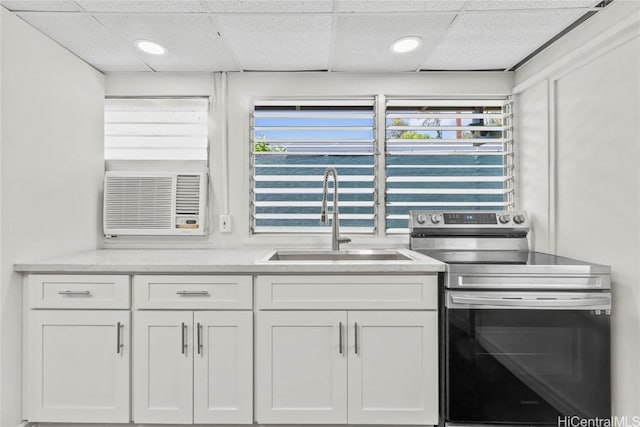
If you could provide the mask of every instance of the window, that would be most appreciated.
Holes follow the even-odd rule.
[[[120,99],[105,99],[105,160],[208,160],[208,100],[204,98],[170,98],[162,99],[118,98]]]
[[[511,105],[505,100],[388,100],[386,107],[386,142],[385,146],[386,198],[386,229],[388,233],[407,232],[409,211],[413,209],[442,210],[507,210],[513,206],[514,169],[513,164],[513,143],[511,133]]]
[[[251,135],[252,163],[252,232],[257,233],[307,232],[330,232],[330,228],[319,224],[322,195],[323,175],[326,168],[333,165],[339,174],[339,204],[341,229],[348,233],[373,233],[375,229],[376,199],[375,174],[375,112],[373,99],[342,101],[297,101],[257,102],[254,109]],[[333,200],[333,181],[330,177],[329,188],[329,202]]]
[[[375,233],[378,227],[384,227],[384,233],[402,233],[408,230],[408,214],[410,210],[507,210],[513,207],[514,168],[511,123],[511,105],[509,99],[491,100],[415,100],[387,99],[385,106],[383,140],[377,139],[375,102],[374,98],[365,100],[317,101],[263,101],[255,103],[251,128],[252,170],[251,221],[253,233],[330,232],[330,228],[319,224],[323,172],[329,165],[337,168],[340,186],[339,197],[341,231],[348,233]],[[378,220],[377,208],[384,209],[384,224]],[[384,183],[384,188],[376,188],[376,182]]]

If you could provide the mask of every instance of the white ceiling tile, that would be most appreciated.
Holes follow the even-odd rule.
[[[117,12],[150,13],[176,13],[203,12],[207,11],[202,7],[200,0],[174,0],[172,1],[164,0],[76,0],[87,12]]]
[[[436,45],[456,15],[455,13],[425,14],[415,13],[411,14],[396,14],[342,15],[338,16],[332,69],[336,71],[368,71],[377,72],[414,71],[419,68],[422,62],[427,55]],[[423,41],[422,45],[415,51],[403,54],[394,53],[390,49],[391,43],[401,37],[410,35],[420,37]]]
[[[538,10],[503,12],[466,12],[458,16],[438,46],[422,65],[421,69],[448,70],[462,70],[503,69],[510,68],[565,28],[585,13],[587,9],[555,9],[543,11]]]
[[[466,0],[336,0],[335,5],[335,12],[348,13],[363,13],[412,12],[456,11],[461,9]]]
[[[120,39],[133,48],[135,41],[140,39],[151,40],[160,44],[167,48],[167,54],[158,56],[140,52],[139,54],[155,71],[231,71],[239,70],[232,53],[226,46],[213,23],[211,17],[205,14],[95,14],[96,19],[102,23],[112,34],[117,34]]]
[[[201,0],[202,6],[210,12],[223,13],[328,13],[333,11],[333,0]]]
[[[332,16],[323,14],[313,15],[278,15],[221,15],[216,18],[221,28],[222,35],[228,40],[237,56],[242,68],[246,70],[315,70],[328,68],[328,63],[330,48]]]
[[[583,8],[593,7],[602,1],[600,0],[467,0],[464,10],[496,10],[539,9]]]
[[[11,11],[83,11],[73,0],[0,0],[0,4]]]
[[[89,15],[80,13],[38,12],[24,12],[17,15],[24,20],[90,64],[102,71],[149,71],[149,68],[143,64],[130,49],[109,33]]]

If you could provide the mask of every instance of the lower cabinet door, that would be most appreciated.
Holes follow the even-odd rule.
[[[251,311],[203,311],[194,313],[194,382],[193,423],[198,424],[253,424],[253,316]]]
[[[28,315],[29,349],[27,388],[27,402],[28,422],[41,422],[126,423],[130,421],[129,410],[130,311],[75,311],[31,310]]]
[[[347,400],[346,315],[345,311],[317,311],[313,312],[291,311],[261,311],[256,314],[257,318],[256,377],[256,423],[261,424],[345,424],[347,420]]]
[[[193,417],[193,346],[192,339],[193,311],[135,311],[134,318],[133,395],[133,422],[138,423],[164,423],[181,424],[192,423]]]
[[[438,424],[438,372],[437,315],[436,311],[410,312],[360,312],[350,311],[348,315],[349,319],[349,411],[348,423],[359,424]]]

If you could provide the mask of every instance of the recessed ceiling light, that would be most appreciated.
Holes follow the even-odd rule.
[[[422,43],[422,39],[418,37],[414,36],[410,36],[408,37],[404,37],[397,40],[392,43],[391,48],[393,52],[400,53],[404,53],[412,51],[418,48]]]
[[[157,55],[161,55],[166,53],[166,48],[159,44],[151,41],[145,40],[136,40],[135,44],[137,48],[146,53]]]

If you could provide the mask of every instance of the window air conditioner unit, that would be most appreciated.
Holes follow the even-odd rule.
[[[106,171],[104,183],[103,227],[105,236],[134,235],[142,236],[163,235],[205,235],[207,173],[145,172]]]

